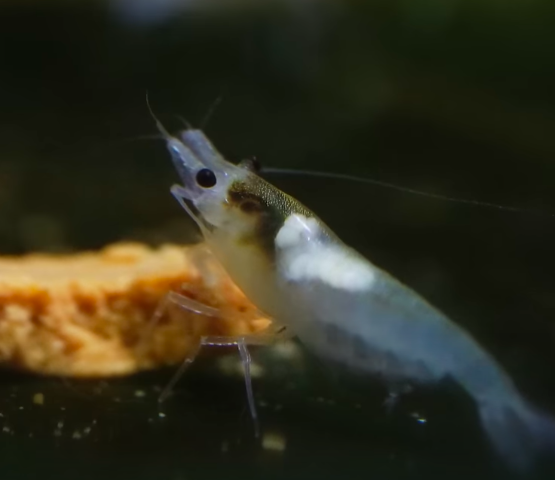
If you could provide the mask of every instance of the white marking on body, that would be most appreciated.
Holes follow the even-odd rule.
[[[321,242],[321,227],[316,219],[297,214],[293,214],[287,218],[278,233],[275,240],[277,247],[285,251],[285,274],[288,280],[295,281],[303,281],[318,280],[328,284],[335,288],[351,291],[364,291],[370,289],[376,280],[372,266],[354,255],[351,251],[340,245]]]
[[[288,216],[278,233],[275,240],[276,244],[279,248],[284,248],[295,247],[304,242],[309,241],[317,236],[320,230],[317,219],[309,218],[303,215],[295,214]]]

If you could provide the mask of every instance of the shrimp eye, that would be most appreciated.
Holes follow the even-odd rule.
[[[196,180],[199,185],[204,188],[210,188],[216,185],[217,181],[216,176],[212,170],[204,168],[198,171],[196,175]]]

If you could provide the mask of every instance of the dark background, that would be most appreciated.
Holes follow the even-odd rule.
[[[147,89],[154,111],[171,131],[183,128],[176,114],[199,126],[218,97],[222,99],[206,125],[206,132],[230,161],[255,156],[264,166],[322,170],[371,178],[426,192],[534,210],[520,213],[449,202],[365,184],[301,176],[270,175],[266,177],[314,209],[343,239],[422,294],[475,335],[497,357],[530,399],[555,413],[554,295],[555,179],[555,8],[550,1],[372,0],[364,2],[321,0],[252,2],[247,0],[197,1],[29,2],[1,2],[0,6],[0,251],[5,254],[97,248],[111,241],[136,239],[153,243],[198,240],[194,226],[168,192],[177,179],[161,142],[142,138],[157,133],[144,101]],[[341,373],[330,377],[317,361],[286,363],[261,350],[254,353],[268,373],[254,387],[269,407],[261,409],[262,427],[277,430],[288,439],[285,453],[266,452],[252,437],[240,377],[223,376],[206,355],[192,368],[159,418],[155,390],[169,378],[171,371],[103,383],[30,378],[4,373],[0,380],[0,456],[3,478],[101,478],[112,479],[267,478],[507,478],[484,443],[471,401],[455,389],[418,390],[405,398],[389,417],[381,406],[385,393],[382,386]],[[32,406],[32,395],[39,391],[46,393],[46,405]],[[413,412],[426,412],[427,425],[416,423]],[[147,391],[145,398],[134,395],[138,388]]]

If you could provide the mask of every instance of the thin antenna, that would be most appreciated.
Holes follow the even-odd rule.
[[[147,107],[151,116],[155,122],[156,125],[160,133],[167,139],[172,137],[159,120],[154,114],[149,102],[148,89],[146,92],[146,101]]]
[[[221,93],[210,106],[207,112],[200,123],[199,129],[204,130],[215,111],[223,99],[223,93]]]
[[[263,168],[261,173],[279,174],[290,175],[311,176],[351,181],[368,184],[412,194],[445,201],[497,209],[511,212],[532,214],[553,217],[555,217],[555,214],[546,212],[517,207],[508,206],[475,200],[452,197],[444,195],[426,192],[374,179],[357,177],[353,175],[328,172],[304,170],[273,168]]]
[[[187,130],[192,130],[193,128],[190,122],[186,120],[183,116],[179,115],[176,114],[175,117],[182,122]]]
[[[137,141],[156,140],[163,140],[165,139],[164,135],[160,134],[143,134],[145,135],[140,135],[132,136],[118,140],[117,142],[113,142],[114,145],[133,143]]]

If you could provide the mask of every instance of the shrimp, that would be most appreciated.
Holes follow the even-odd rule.
[[[199,227],[207,246],[236,284],[257,307],[297,336],[301,343],[321,357],[382,378],[391,385],[407,383],[434,384],[448,377],[454,380],[474,399],[482,425],[494,449],[510,466],[520,469],[531,467],[538,454],[555,451],[555,420],[527,403],[503,368],[464,330],[419,295],[342,242],[321,219],[298,201],[275,187],[257,175],[252,163],[242,162],[237,165],[227,162],[200,130],[189,129],[174,138],[156,121],[166,140],[167,148],[183,184],[172,186],[171,192]]]

